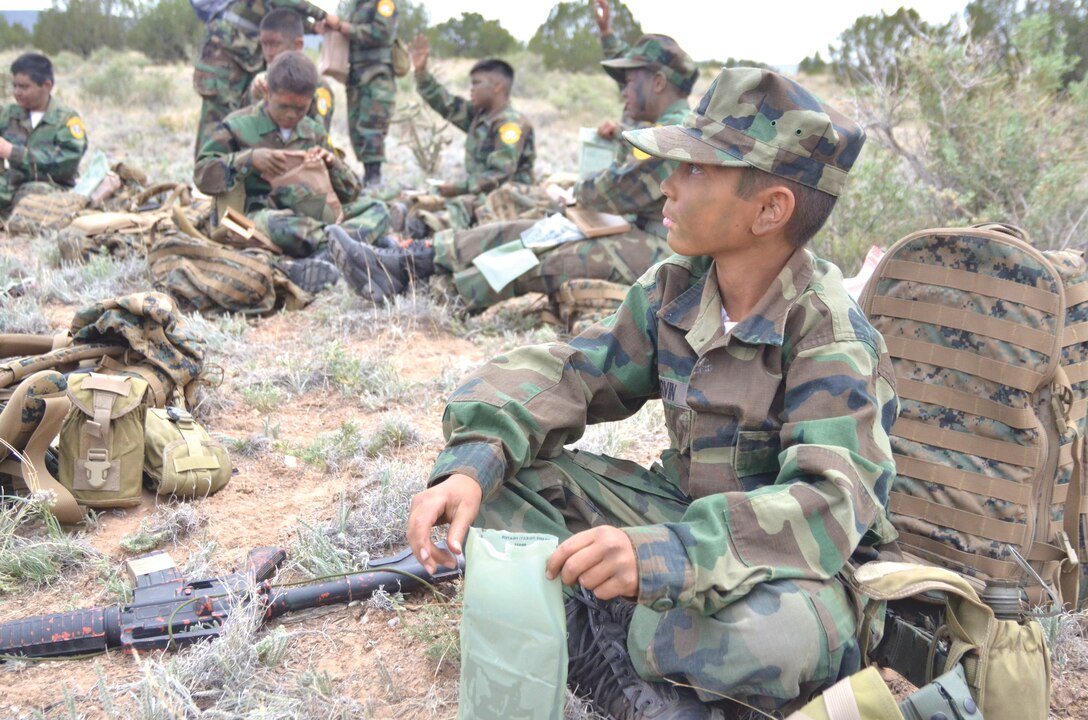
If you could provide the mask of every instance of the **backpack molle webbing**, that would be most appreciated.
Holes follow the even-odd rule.
[[[1080,525],[1083,473],[1088,312],[1084,259],[1075,253],[1041,253],[1005,229],[983,228],[937,229],[914,233],[896,243],[881,260],[861,299],[862,308],[885,339],[893,361],[902,410],[891,437],[898,472],[888,505],[904,549],[920,558],[972,576],[1019,580],[1028,576],[1015,557],[1018,552],[1067,603],[1077,602],[1079,570],[1076,549],[1084,547]],[[1046,595],[1036,588],[1033,599],[1039,601]]]

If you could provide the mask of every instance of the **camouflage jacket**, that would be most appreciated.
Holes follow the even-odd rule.
[[[650,156],[639,150],[635,150],[621,163],[615,163],[609,168],[582,180],[574,187],[574,196],[578,205],[592,210],[623,215],[634,215],[638,227],[663,239],[668,234],[662,222],[662,212],[665,200],[659,184],[677,167],[678,162]],[[657,125],[681,125],[690,108],[686,100],[678,100],[667,108],[657,120]]]
[[[204,41],[205,45],[218,45],[224,48],[234,59],[237,64],[249,73],[257,73],[264,65],[259,40],[259,26],[265,15],[273,9],[282,8],[290,8],[301,14],[305,18],[320,20],[326,17],[326,11],[306,0],[234,0],[220,16],[207,23]]]
[[[0,115],[0,136],[12,143],[14,147],[8,160],[9,170],[20,174],[23,182],[44,181],[65,187],[74,187],[78,178],[78,167],[87,147],[86,131],[81,119],[74,111],[51,98],[44,114],[37,127],[32,127],[28,112],[16,103],[7,105]]]
[[[532,126],[528,119],[510,105],[500,111],[489,116],[478,110],[466,99],[452,95],[429,73],[422,79],[418,79],[418,92],[433,109],[467,134],[465,142],[465,160],[467,179],[457,183],[460,194],[475,194],[486,193],[509,181],[532,184],[535,155],[535,138]]]
[[[319,78],[307,116],[323,125],[327,134],[330,130],[334,108],[334,95],[331,87],[325,79]],[[253,105],[265,99],[263,93],[259,98],[254,91],[255,83],[252,83],[246,92],[246,105]],[[268,74],[262,72],[254,79],[256,80]]]
[[[457,471],[476,478],[488,499],[502,483],[537,458],[554,457],[583,434],[585,424],[626,419],[649,400],[662,398],[670,445],[661,455],[658,475],[693,499],[678,523],[625,528],[638,554],[639,602],[659,609],[681,605],[708,615],[748,593],[755,583],[782,578],[828,578],[837,574],[860,543],[871,544],[896,537],[885,515],[888,496],[895,473],[888,434],[899,409],[885,343],[843,288],[841,271],[804,250],[796,251],[749,317],[724,334],[721,302],[712,259],[674,256],[650,269],[628,293],[618,313],[566,343],[525,347],[501,356],[474,373],[451,397],[443,418],[447,444],[435,463],[431,483]]]
[[[270,206],[269,196],[271,187],[267,180],[252,167],[252,152],[257,148],[304,150],[314,147],[323,147],[335,152],[322,126],[308,117],[304,117],[284,141],[279,128],[267,113],[267,100],[231,113],[218,126],[198,155],[194,172],[194,182],[198,189],[209,195],[217,195],[227,191],[240,181],[244,183],[246,191],[245,210],[247,214]],[[342,203],[350,202],[358,196],[359,186],[357,175],[338,157],[336,162],[328,169],[333,188]]]
[[[350,24],[351,30],[347,35],[350,41],[349,62],[352,67],[374,64],[383,64],[390,65],[392,61],[391,49],[396,37],[399,10],[394,0],[355,0],[350,11],[344,19]]]

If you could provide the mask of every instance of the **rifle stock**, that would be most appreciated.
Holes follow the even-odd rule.
[[[175,648],[204,639],[218,637],[223,622],[237,604],[256,601],[265,607],[265,620],[295,610],[364,599],[383,586],[408,591],[424,585],[454,579],[464,571],[464,557],[458,557],[457,568],[441,568],[431,576],[407,550],[388,558],[375,559],[369,564],[373,570],[290,588],[274,588],[268,580],[287,555],[281,548],[264,547],[251,550],[242,570],[220,578],[185,582],[165,553],[153,553],[129,562],[136,582],[132,603],[25,618],[0,624],[0,663],[6,657],[46,658],[85,655],[120,646],[125,652]],[[246,594],[256,584],[255,594]]]

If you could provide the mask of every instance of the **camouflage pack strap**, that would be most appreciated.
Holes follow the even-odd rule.
[[[127,364],[110,357],[104,357],[98,369],[105,374],[132,375],[138,376],[148,384],[146,401],[148,405],[161,408],[171,403],[173,393],[179,389],[171,383],[166,382],[161,374],[145,364]]]
[[[124,354],[128,347],[109,343],[88,343],[63,347],[40,355],[17,358],[0,365],[0,389],[12,386],[38,371],[49,368],[71,369],[88,360],[98,360],[107,356],[119,356]]]
[[[159,205],[158,209],[163,211],[172,209],[176,204],[185,205],[191,204],[192,200],[190,188],[186,184],[165,182],[156,184],[145,189],[133,198],[131,205],[134,211],[139,212],[151,199],[161,195],[166,194],[165,198]]]
[[[42,335],[11,333],[0,333],[0,358],[12,358],[43,354],[70,344],[71,339],[65,331],[49,335]]]
[[[171,211],[171,216],[175,224],[183,233],[197,239],[210,242],[211,240],[199,230],[188,216],[183,210],[181,206],[175,205]]]

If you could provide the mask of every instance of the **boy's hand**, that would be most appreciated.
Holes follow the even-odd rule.
[[[409,49],[411,58],[415,73],[421,77],[426,72],[430,51],[429,42],[426,36],[422,34],[418,34],[412,41]]]
[[[610,20],[610,6],[608,0],[594,0],[594,17],[598,27],[600,35],[604,36],[611,33]]]
[[[467,475],[453,474],[440,483],[415,495],[411,502],[407,528],[407,538],[414,555],[432,575],[440,564],[449,567],[455,566],[456,562],[451,553],[437,547],[431,536],[431,529],[439,524],[448,523],[447,544],[452,554],[463,555],[464,540],[469,527],[476,517],[482,502],[482,490],[478,482]]]
[[[636,552],[627,534],[618,528],[610,526],[599,526],[573,535],[558,546],[546,563],[546,574],[549,580],[558,576],[566,586],[578,584],[591,591],[602,601],[618,597],[634,598],[638,596],[639,581]]]
[[[336,156],[330,151],[322,147],[312,147],[307,150],[305,158],[307,160],[319,160],[327,166],[331,167],[336,162]]]
[[[0,136],[0,159],[9,159],[13,147],[12,143],[5,139]]]
[[[254,169],[267,178],[276,177],[286,171],[286,161],[281,150],[266,148],[257,148],[252,151],[251,160]]]
[[[267,77],[263,75],[254,79],[251,84],[250,89],[252,97],[255,101],[263,100],[267,95]]]

